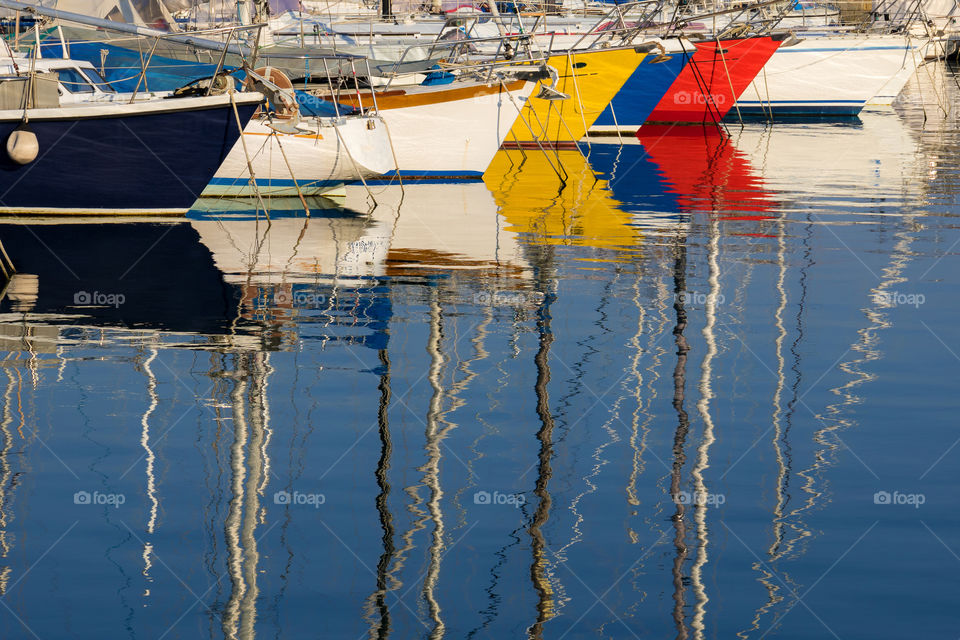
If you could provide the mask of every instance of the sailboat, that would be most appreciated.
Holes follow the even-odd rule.
[[[80,214],[130,212],[174,215],[186,212],[216,172],[263,98],[259,93],[239,93],[126,103],[107,102],[61,103],[56,78],[50,74],[24,72],[0,79],[0,139],[6,141],[5,153],[0,153],[0,213]]]
[[[391,138],[386,125],[380,117],[370,114],[359,114],[304,117],[290,80],[281,72],[268,68],[261,68],[255,71],[247,69],[247,77],[270,98],[271,109],[260,111],[244,129],[241,142],[235,145],[202,193],[204,197],[231,196],[319,196],[341,190],[345,183],[381,176],[395,167]]]
[[[927,40],[902,34],[837,33],[822,35],[801,33],[799,37],[791,37],[776,50],[747,89],[736,102],[736,110],[744,115],[795,116],[857,115],[875,97],[889,104],[900,92],[923,60],[922,50]]]

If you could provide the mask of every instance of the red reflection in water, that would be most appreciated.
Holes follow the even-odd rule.
[[[766,214],[779,205],[763,187],[762,179],[756,175],[746,156],[734,147],[733,143],[721,128],[710,125],[643,125],[636,134],[650,158],[658,167],[671,192],[676,194],[680,210],[688,213],[701,212],[713,213],[725,220],[765,220],[774,217]]]

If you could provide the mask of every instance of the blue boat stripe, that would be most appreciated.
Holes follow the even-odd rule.
[[[290,187],[292,188],[296,186],[305,187],[316,185],[337,185],[342,184],[342,181],[336,180],[298,180],[295,182],[291,179],[267,179],[259,178],[256,180],[258,187]],[[210,180],[209,185],[218,186],[222,186],[245,187],[249,186],[249,180],[245,178],[215,178]]]
[[[865,100],[760,100],[738,100],[736,104],[740,106],[749,105],[786,104],[851,104],[849,105],[865,104]]]

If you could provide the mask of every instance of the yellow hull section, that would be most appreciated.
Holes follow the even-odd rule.
[[[556,86],[550,86],[550,80],[540,81],[515,122],[505,141],[531,142],[537,140],[550,143],[579,141],[590,128],[647,55],[631,48],[573,52],[551,56],[546,63],[560,72]],[[549,100],[536,97],[540,92],[542,86],[548,86],[571,97],[565,100]]]

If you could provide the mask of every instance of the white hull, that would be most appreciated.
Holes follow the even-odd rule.
[[[368,116],[352,116],[338,119],[323,118],[299,122],[297,134],[283,133],[271,128],[266,117],[251,120],[244,130],[243,139],[247,149],[238,141],[201,195],[205,197],[234,196],[294,196],[300,194],[307,196],[327,194],[348,182],[377,177],[395,168],[386,126],[380,118]],[[247,160],[249,154],[257,188],[251,184]]]
[[[500,147],[517,118],[526,98],[532,93],[535,83],[526,81],[520,89],[509,92],[497,90],[497,85],[493,85],[494,91],[481,95],[440,101],[441,91],[411,95],[409,101],[415,103],[418,95],[424,100],[429,93],[435,93],[436,101],[408,106],[399,101],[387,106],[380,100],[380,115],[388,124],[401,176],[417,177],[480,178]],[[454,91],[453,85],[443,85],[442,91]]]
[[[922,59],[920,48],[924,43],[918,39],[897,35],[834,35],[804,37],[800,42],[779,48],[737,102],[740,112],[756,115],[855,115],[874,97],[890,94],[890,100],[897,95]]]

